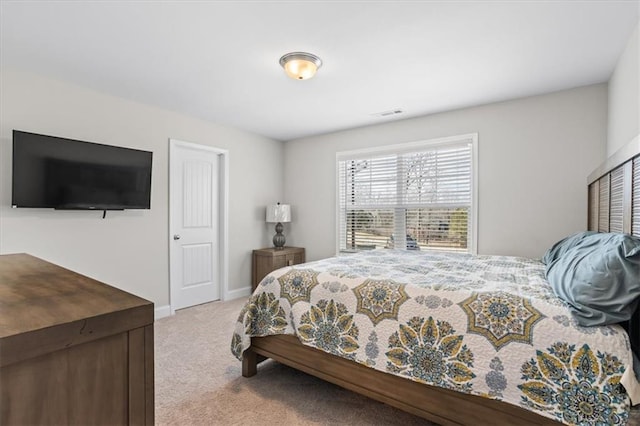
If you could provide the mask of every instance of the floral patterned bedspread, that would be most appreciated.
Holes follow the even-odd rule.
[[[278,334],[296,335],[302,343],[392,374],[441,387],[500,400],[525,408],[567,424],[627,424],[632,398],[637,404],[639,385],[634,375],[628,336],[620,326],[581,327],[573,319],[565,303],[556,297],[544,277],[544,264],[525,258],[387,250],[373,250],[279,269],[265,277],[240,313],[231,344],[233,353],[239,360],[250,345],[250,337]]]

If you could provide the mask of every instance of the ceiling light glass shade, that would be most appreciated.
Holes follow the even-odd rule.
[[[321,67],[322,63],[321,59],[315,55],[303,52],[294,52],[285,54],[281,57],[279,63],[285,70],[288,76],[297,80],[305,80],[314,76],[317,70]]]

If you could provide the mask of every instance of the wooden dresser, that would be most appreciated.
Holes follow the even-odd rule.
[[[266,275],[275,270],[287,266],[291,266],[305,262],[305,249],[297,247],[288,247],[276,248],[253,249],[252,270],[252,291],[254,291],[259,283]]]
[[[153,425],[154,411],[153,303],[71,271],[25,254],[0,255],[0,424],[5,425],[134,425]]]

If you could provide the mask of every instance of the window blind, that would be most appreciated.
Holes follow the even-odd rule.
[[[389,147],[374,151],[338,156],[338,234],[340,250],[361,250],[379,248],[401,248],[410,250],[429,249],[453,251],[471,251],[473,184],[473,138],[466,136],[445,144],[431,144],[427,142],[418,145]]]

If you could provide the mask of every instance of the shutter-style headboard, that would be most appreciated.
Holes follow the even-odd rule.
[[[633,161],[633,193],[632,200],[633,204],[632,211],[632,230],[634,231],[634,235],[638,235],[638,232],[640,232],[640,157],[636,157]]]
[[[640,237],[640,135],[612,156],[601,166],[588,177],[588,229],[603,232],[614,232],[627,233]]]
[[[640,237],[640,134],[612,156],[601,166],[588,177],[588,229],[603,232],[618,232],[631,234]],[[633,350],[640,358],[640,305],[630,321],[624,325],[629,334]]]

